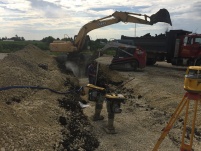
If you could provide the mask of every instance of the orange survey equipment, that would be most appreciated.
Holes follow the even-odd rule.
[[[184,84],[184,89],[189,92],[200,93],[201,91],[201,66],[191,66],[189,67],[188,67],[186,72]]]
[[[183,98],[176,109],[169,121],[167,125],[164,129],[162,133],[155,146],[154,147],[153,151],[157,151],[160,145],[170,130],[184,108],[185,106],[185,117],[184,121],[182,138],[181,142],[180,151],[192,151],[193,141],[194,134],[195,128],[196,117],[197,115],[198,103],[201,102],[201,87],[200,82],[201,78],[200,74],[201,68],[200,66],[189,66],[187,69],[184,82],[184,88],[187,92],[185,94]],[[191,124],[191,131],[190,138],[188,141],[184,139],[187,132],[187,124]],[[193,110],[190,111],[194,113],[193,114],[192,119],[189,118],[189,113],[190,103],[194,103],[194,107]],[[191,120],[191,123],[188,122]]]

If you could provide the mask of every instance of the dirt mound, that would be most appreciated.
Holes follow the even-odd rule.
[[[113,70],[110,70],[107,65],[101,64],[100,66],[98,75],[104,76],[106,79],[111,80],[115,82],[123,81],[127,79],[125,78],[124,78],[121,76],[120,75],[117,71]]]
[[[1,76],[0,85],[0,94],[1,98],[0,105],[0,150],[63,150],[65,149],[70,150],[75,150],[79,149],[86,150],[94,150],[99,144],[91,129],[90,124],[86,124],[88,119],[83,114],[81,109],[79,108],[75,111],[69,110],[60,105],[61,103],[57,100],[63,100],[64,102],[73,101],[77,106],[80,99],[79,94],[75,93],[75,90],[79,84],[77,79],[71,73],[67,74],[61,73],[54,58],[33,45],[30,45],[25,48],[15,53],[10,54],[2,60],[0,61],[1,65],[0,72]],[[87,131],[83,131],[82,135],[71,135],[71,131],[81,131],[81,129],[86,129]],[[54,92],[69,92],[64,96]],[[71,136],[71,141],[66,143],[67,136]],[[72,124],[76,126],[75,122],[81,124],[76,127],[72,127]],[[61,119],[65,119],[66,124],[62,124]],[[89,147],[89,142],[94,142],[93,146]],[[88,140],[80,143],[83,139]],[[75,115],[79,115],[77,119]],[[84,134],[87,132],[87,136]],[[74,99],[76,95],[76,99]]]
[[[1,87],[7,86],[22,85],[29,85],[36,86],[40,85],[52,87],[56,88],[60,86],[57,82],[55,83],[56,79],[61,78],[57,80],[59,81],[63,77],[58,77],[58,72],[60,71],[55,70],[56,68],[56,64],[53,58],[49,56],[36,47],[31,45],[29,45],[24,49],[18,52],[9,55],[1,61],[1,68],[0,72],[1,76],[1,80],[0,83]],[[0,92],[3,97],[2,99],[7,101],[11,99],[12,99],[13,96],[17,97],[20,99],[24,97],[29,93],[31,93],[31,91],[27,89],[17,89],[13,90]],[[48,71],[43,69],[38,66],[40,64],[45,64],[49,65],[49,67]],[[54,81],[48,81],[51,79],[55,79]],[[52,78],[52,76],[55,76],[55,78]]]

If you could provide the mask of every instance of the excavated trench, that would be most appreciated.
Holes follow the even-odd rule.
[[[84,150],[91,151],[95,150],[99,145],[99,141],[97,139],[91,131],[91,126],[89,122],[87,117],[83,114],[82,110],[79,105],[78,102],[78,100],[73,100],[73,98],[69,99],[69,98],[58,99],[60,106],[60,107],[64,108],[67,112],[71,111],[71,115],[67,117],[63,116],[60,116],[59,119],[60,124],[63,126],[62,132],[63,136],[64,139],[60,142],[59,146],[59,150],[64,149],[66,149],[70,151]]]
[[[55,148],[55,150],[62,150],[66,149],[69,151],[74,151],[81,150],[92,151],[99,147],[99,142],[97,138],[94,134],[92,129],[93,129],[89,121],[88,116],[84,115],[83,110],[80,106],[79,102],[83,102],[83,101],[80,97],[80,96],[79,92],[76,92],[72,90],[76,90],[80,87],[77,86],[68,79],[64,83],[65,86],[68,86],[70,91],[74,92],[75,93],[66,94],[64,98],[60,99],[58,99],[59,107],[64,108],[67,113],[71,113],[66,116],[61,116],[59,117],[59,121],[63,128],[62,129],[63,140],[59,143],[58,148]],[[58,64],[59,69],[64,73],[69,74],[69,73],[73,74],[71,70],[66,69],[65,65],[63,64]]]

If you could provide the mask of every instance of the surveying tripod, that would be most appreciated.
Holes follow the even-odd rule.
[[[160,137],[155,145],[153,150],[151,151],[157,151],[160,145],[170,130],[184,108],[185,107],[186,107],[184,123],[183,128],[182,138],[181,142],[180,151],[192,151],[193,139],[194,135],[195,125],[197,113],[198,103],[201,102],[201,67],[199,66],[189,66],[186,72],[184,84],[184,88],[187,92],[185,94],[183,98],[177,107],[175,111],[171,117],[167,125],[164,129]],[[189,107],[191,102],[194,102],[194,110],[193,117],[191,123],[191,133],[189,143],[185,143],[185,139],[186,129],[188,121]]]

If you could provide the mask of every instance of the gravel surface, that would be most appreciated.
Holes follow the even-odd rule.
[[[112,150],[117,151],[128,150],[137,151],[149,151],[153,149],[157,141],[161,134],[163,129],[167,124],[172,114],[181,100],[186,91],[185,92],[183,88],[184,82],[184,78],[186,67],[175,67],[169,64],[162,62],[158,62],[156,65],[147,67],[143,70],[139,70],[138,72],[119,72],[115,75],[121,79],[125,79],[129,80],[135,77],[135,79],[125,84],[119,92],[127,97],[126,104],[121,105],[123,110],[121,114],[115,115],[115,126],[118,134],[112,135],[107,135],[103,129],[103,128],[107,123],[107,112],[105,106],[102,113],[105,117],[104,121],[98,122],[92,122],[99,136],[100,140],[100,145],[98,151]],[[173,127],[160,146],[159,150],[164,151],[178,151],[181,143],[182,129],[182,124],[184,117],[183,111],[179,119],[175,123]],[[198,111],[196,130],[198,131],[194,138],[193,150],[197,151],[201,150],[200,140],[201,136],[200,125],[200,116],[201,110]],[[105,56],[96,60],[99,62],[106,65],[110,63],[112,57]],[[91,101],[91,107],[84,111],[87,116],[92,116],[94,112],[94,105]],[[191,107],[189,116],[193,110]]]
[[[125,85],[117,89],[117,93],[123,94],[127,98],[125,104],[122,104],[122,114],[115,114],[115,120],[114,124],[117,132],[115,135],[107,135],[103,129],[107,124],[107,114],[105,101],[102,114],[106,118],[102,121],[92,122],[90,117],[94,114],[94,102],[89,102],[86,95],[80,97],[80,94],[71,93],[64,95],[53,93],[47,90],[17,89],[13,89],[5,91],[0,91],[1,100],[0,105],[0,151],[15,150],[46,150],[50,151],[52,150],[61,151],[65,150],[72,151],[90,151],[94,150],[101,151],[148,151],[152,150],[161,133],[184,94],[183,85],[186,67],[174,67],[165,63],[160,63],[135,72],[110,71],[107,66],[112,58],[108,56],[104,56],[96,60],[101,63],[101,69],[107,78],[117,82],[123,80]],[[17,85],[31,85],[48,87],[61,92],[74,90],[80,86],[85,86],[88,82],[87,78],[78,79],[71,72],[67,72],[64,68],[62,71],[58,67],[54,57],[50,56],[34,46],[31,45],[18,52],[9,55],[0,61],[1,65],[0,72],[1,77],[0,86],[3,87]],[[164,151],[176,151],[180,148],[183,119],[183,112],[161,145],[159,150]],[[201,151],[200,139],[201,141],[201,124],[200,115],[201,111],[199,108],[196,125],[196,132],[194,136],[193,150],[197,151]],[[85,100],[90,106],[82,110],[78,103]],[[110,85],[110,88],[114,90],[115,86]],[[190,130],[190,126],[188,126],[188,133]],[[193,109],[190,109],[191,116]],[[87,88],[85,88],[86,92],[87,95]]]
[[[6,57],[7,55],[7,53],[0,53],[0,60]]]

